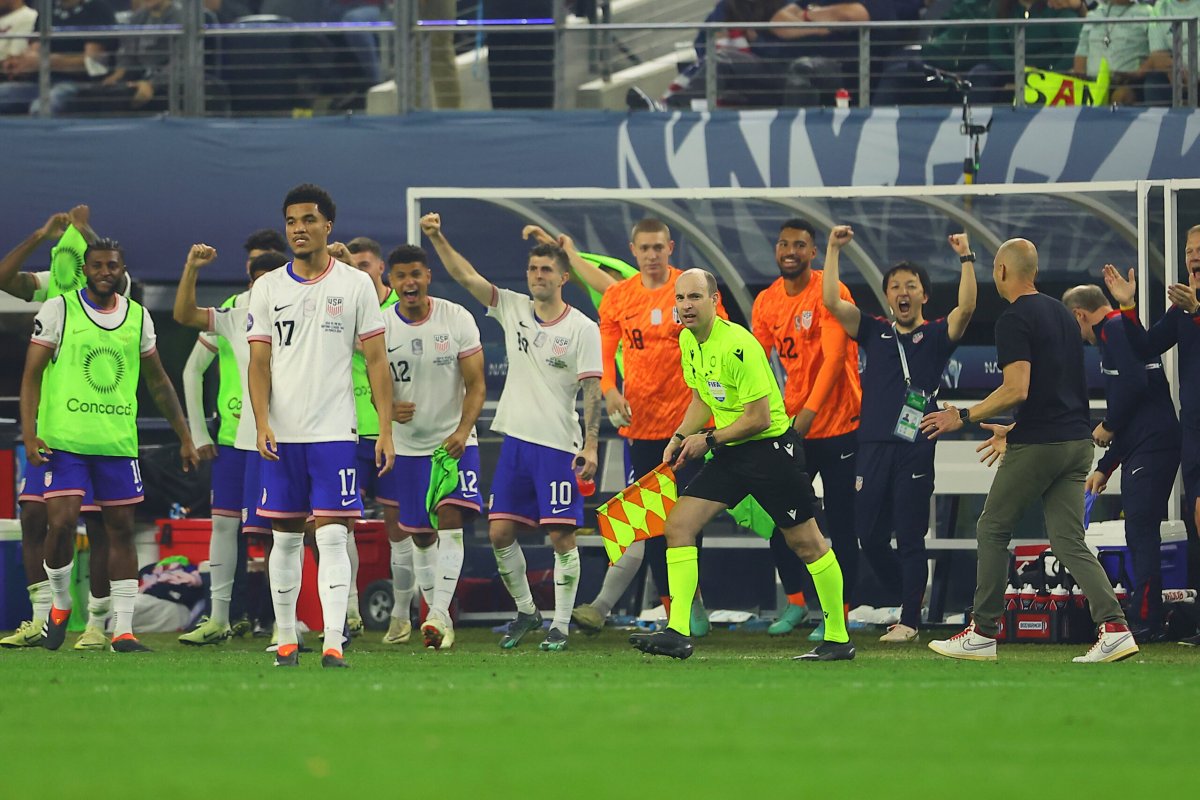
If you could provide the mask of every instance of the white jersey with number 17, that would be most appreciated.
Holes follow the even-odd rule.
[[[331,257],[325,272],[309,281],[297,276],[291,263],[260,278],[252,289],[247,324],[247,341],[268,343],[272,346],[269,422],[278,442],[304,443],[358,440],[351,368],[356,342],[384,334],[384,326],[373,282],[368,275]]]
[[[499,321],[504,329],[508,371],[491,430],[525,441],[575,454],[583,444],[576,404],[580,380],[602,376],[601,346],[598,324],[570,305],[558,319],[543,322],[535,317],[531,298],[527,295],[493,287],[493,296],[487,314]]]

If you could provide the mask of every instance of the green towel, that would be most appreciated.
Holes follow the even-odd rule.
[[[47,293],[50,299],[82,288],[85,282],[83,273],[84,257],[87,247],[87,243],[83,236],[73,224],[69,226],[51,252],[50,277],[50,286]]]
[[[459,482],[458,459],[450,456],[443,446],[439,446],[432,455],[429,487],[426,498],[427,510],[431,525],[435,530],[438,528],[437,511],[438,504],[458,488]]]
[[[770,540],[776,526],[771,517],[752,496],[748,495],[736,506],[727,510],[738,525],[749,529],[764,539]]]

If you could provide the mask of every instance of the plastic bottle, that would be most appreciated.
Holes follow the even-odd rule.
[[[844,88],[839,88],[835,94],[835,102],[836,108],[843,109],[848,109],[850,105],[850,92]]]
[[[1086,596],[1081,587],[1075,586],[1071,591],[1072,605],[1077,609],[1081,609],[1085,608],[1087,601]]]
[[[1051,609],[1056,612],[1061,612],[1065,610],[1068,604],[1070,594],[1063,586],[1056,586],[1051,592]]]
[[[1005,587],[1004,600],[1004,607],[1006,611],[1016,610],[1019,606],[1019,597],[1018,590],[1010,583]]]
[[[1036,592],[1032,584],[1026,583],[1021,589],[1019,593],[1019,606],[1021,610],[1030,610],[1033,604]]]
[[[1122,583],[1118,582],[1113,589],[1115,595],[1118,602],[1123,606],[1126,602],[1128,598],[1128,592]]]
[[[574,466],[574,471],[580,495],[585,498],[593,495],[596,490],[596,485],[593,479],[583,480],[581,474],[584,465],[582,459],[576,459]]]

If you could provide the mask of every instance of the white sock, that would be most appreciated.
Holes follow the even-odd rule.
[[[35,629],[47,620],[51,604],[51,588],[48,580],[44,580],[28,586],[28,591],[32,609],[32,619]]]
[[[323,617],[324,631],[323,651],[332,650],[342,654],[351,567],[347,546],[348,530],[346,525],[333,523],[324,525],[316,529],[315,536],[320,557],[318,567],[318,585]]]
[[[73,561],[69,561],[64,567],[54,568],[43,562],[43,566],[47,576],[53,607],[61,611],[66,611],[72,609],[72,599],[70,591],[73,566]]]
[[[433,600],[430,604],[432,611],[436,611],[449,621],[450,617],[449,608],[454,596],[464,560],[463,529],[444,530],[439,532],[438,555],[434,585]]]
[[[394,605],[391,613],[391,617],[405,620],[409,619],[413,597],[415,592],[413,543],[411,537],[398,542],[390,542],[391,566],[394,600]]]
[[[347,543],[347,551],[350,562],[350,580],[348,590],[347,605],[348,613],[359,617],[359,597],[357,585],[360,561],[357,543],[352,528],[348,528]]]
[[[272,601],[278,633],[278,644],[297,644],[296,605],[301,584],[303,551],[303,533],[274,531],[273,543],[268,566]]]
[[[537,610],[532,597],[527,575],[527,564],[519,542],[515,542],[510,546],[501,548],[493,547],[500,576],[513,599],[519,612],[529,614],[536,613]]]
[[[435,583],[435,572],[438,556],[438,545],[436,541],[433,545],[422,547],[414,542],[413,560],[416,585],[422,597],[428,606],[432,609],[432,599]]]
[[[212,613],[210,619],[221,626],[229,623],[229,610],[238,556],[238,538],[239,519],[225,516],[213,516],[209,553],[211,588]]]
[[[565,553],[555,554],[554,567],[555,601],[555,611],[551,627],[559,629],[564,635],[569,633],[569,625],[577,591],[581,568],[578,549],[574,548]]]
[[[103,631],[105,627],[106,618],[111,614],[112,602],[111,595],[101,598],[89,594],[87,627],[92,628],[96,628]]]
[[[609,567],[605,574],[600,592],[591,604],[606,618],[635,577],[644,559],[645,540],[637,540],[627,548],[619,561]]]
[[[114,619],[113,639],[133,633],[133,621],[138,585],[138,579],[111,580],[110,587]]]

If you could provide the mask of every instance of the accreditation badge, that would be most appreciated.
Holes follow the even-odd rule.
[[[915,442],[920,424],[932,396],[920,390],[910,387],[905,391],[905,402],[901,409],[893,434],[904,441]]]

